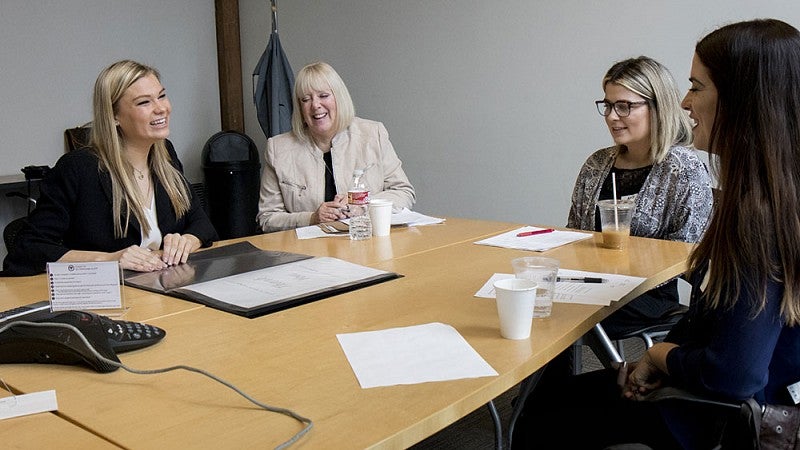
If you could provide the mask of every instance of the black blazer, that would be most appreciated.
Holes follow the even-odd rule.
[[[127,236],[120,239],[114,237],[112,210],[111,178],[107,171],[99,171],[99,159],[92,150],[85,148],[64,154],[42,182],[39,201],[19,233],[3,264],[4,275],[31,275],[45,271],[47,262],[57,261],[69,250],[113,252],[141,243],[141,227],[137,220],[131,215]],[[156,211],[159,228],[164,236],[169,233],[192,234],[199,239],[204,247],[209,245],[219,237],[196,197],[192,196],[190,209],[182,218],[177,219],[167,193],[158,179],[154,176]],[[166,141],[173,166],[182,172],[182,166],[171,143]]]

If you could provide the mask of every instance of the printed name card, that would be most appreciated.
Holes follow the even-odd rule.
[[[122,309],[122,301],[120,281],[121,276],[118,262],[62,263],[47,263],[47,270],[51,307],[52,311],[99,309]]]

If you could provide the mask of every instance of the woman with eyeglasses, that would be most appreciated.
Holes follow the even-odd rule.
[[[567,227],[591,231],[601,231],[597,201],[613,198],[615,190],[618,198],[635,201],[635,211],[631,221],[631,235],[635,236],[696,243],[704,235],[712,210],[713,201],[710,174],[691,146],[692,130],[689,115],[681,108],[679,91],[669,71],[652,58],[640,56],[615,63],[602,78],[604,98],[595,102],[599,113],[603,116],[615,145],[597,150],[586,160],[575,182]],[[627,333],[653,325],[678,321],[687,308],[679,303],[678,285],[675,279],[636,298],[601,322],[602,328],[611,340],[623,338]],[[526,408],[537,409],[537,398],[543,394],[558,389],[573,372],[573,364],[577,357],[571,347],[549,362]],[[514,439],[523,442],[530,436],[525,432],[526,426],[521,424]]]
[[[615,145],[597,151],[589,157],[581,169],[574,187],[567,227],[601,232],[597,201],[613,198],[612,179],[616,180],[617,199],[634,199],[635,211],[631,223],[631,235],[636,236],[695,243],[700,240],[708,224],[713,202],[710,176],[706,167],[689,146],[692,140],[690,119],[680,105],[680,93],[670,73],[663,65],[648,57],[641,56],[615,63],[607,72],[602,81],[605,97],[595,102],[599,113],[603,116]],[[601,323],[607,334],[613,339],[658,320],[664,320],[686,309],[678,303],[677,279],[640,296]]]

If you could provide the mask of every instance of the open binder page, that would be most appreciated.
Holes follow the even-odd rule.
[[[249,308],[321,292],[331,289],[357,283],[363,280],[384,276],[390,273],[329,257],[316,257],[278,266],[248,272],[212,281],[189,285],[175,291],[189,294],[195,293],[244,308]]]

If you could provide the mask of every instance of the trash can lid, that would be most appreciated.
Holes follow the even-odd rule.
[[[235,131],[222,131],[213,135],[206,143],[203,148],[202,157],[204,164],[224,163],[235,162],[259,162],[258,150],[254,141],[248,136],[242,133]]]

